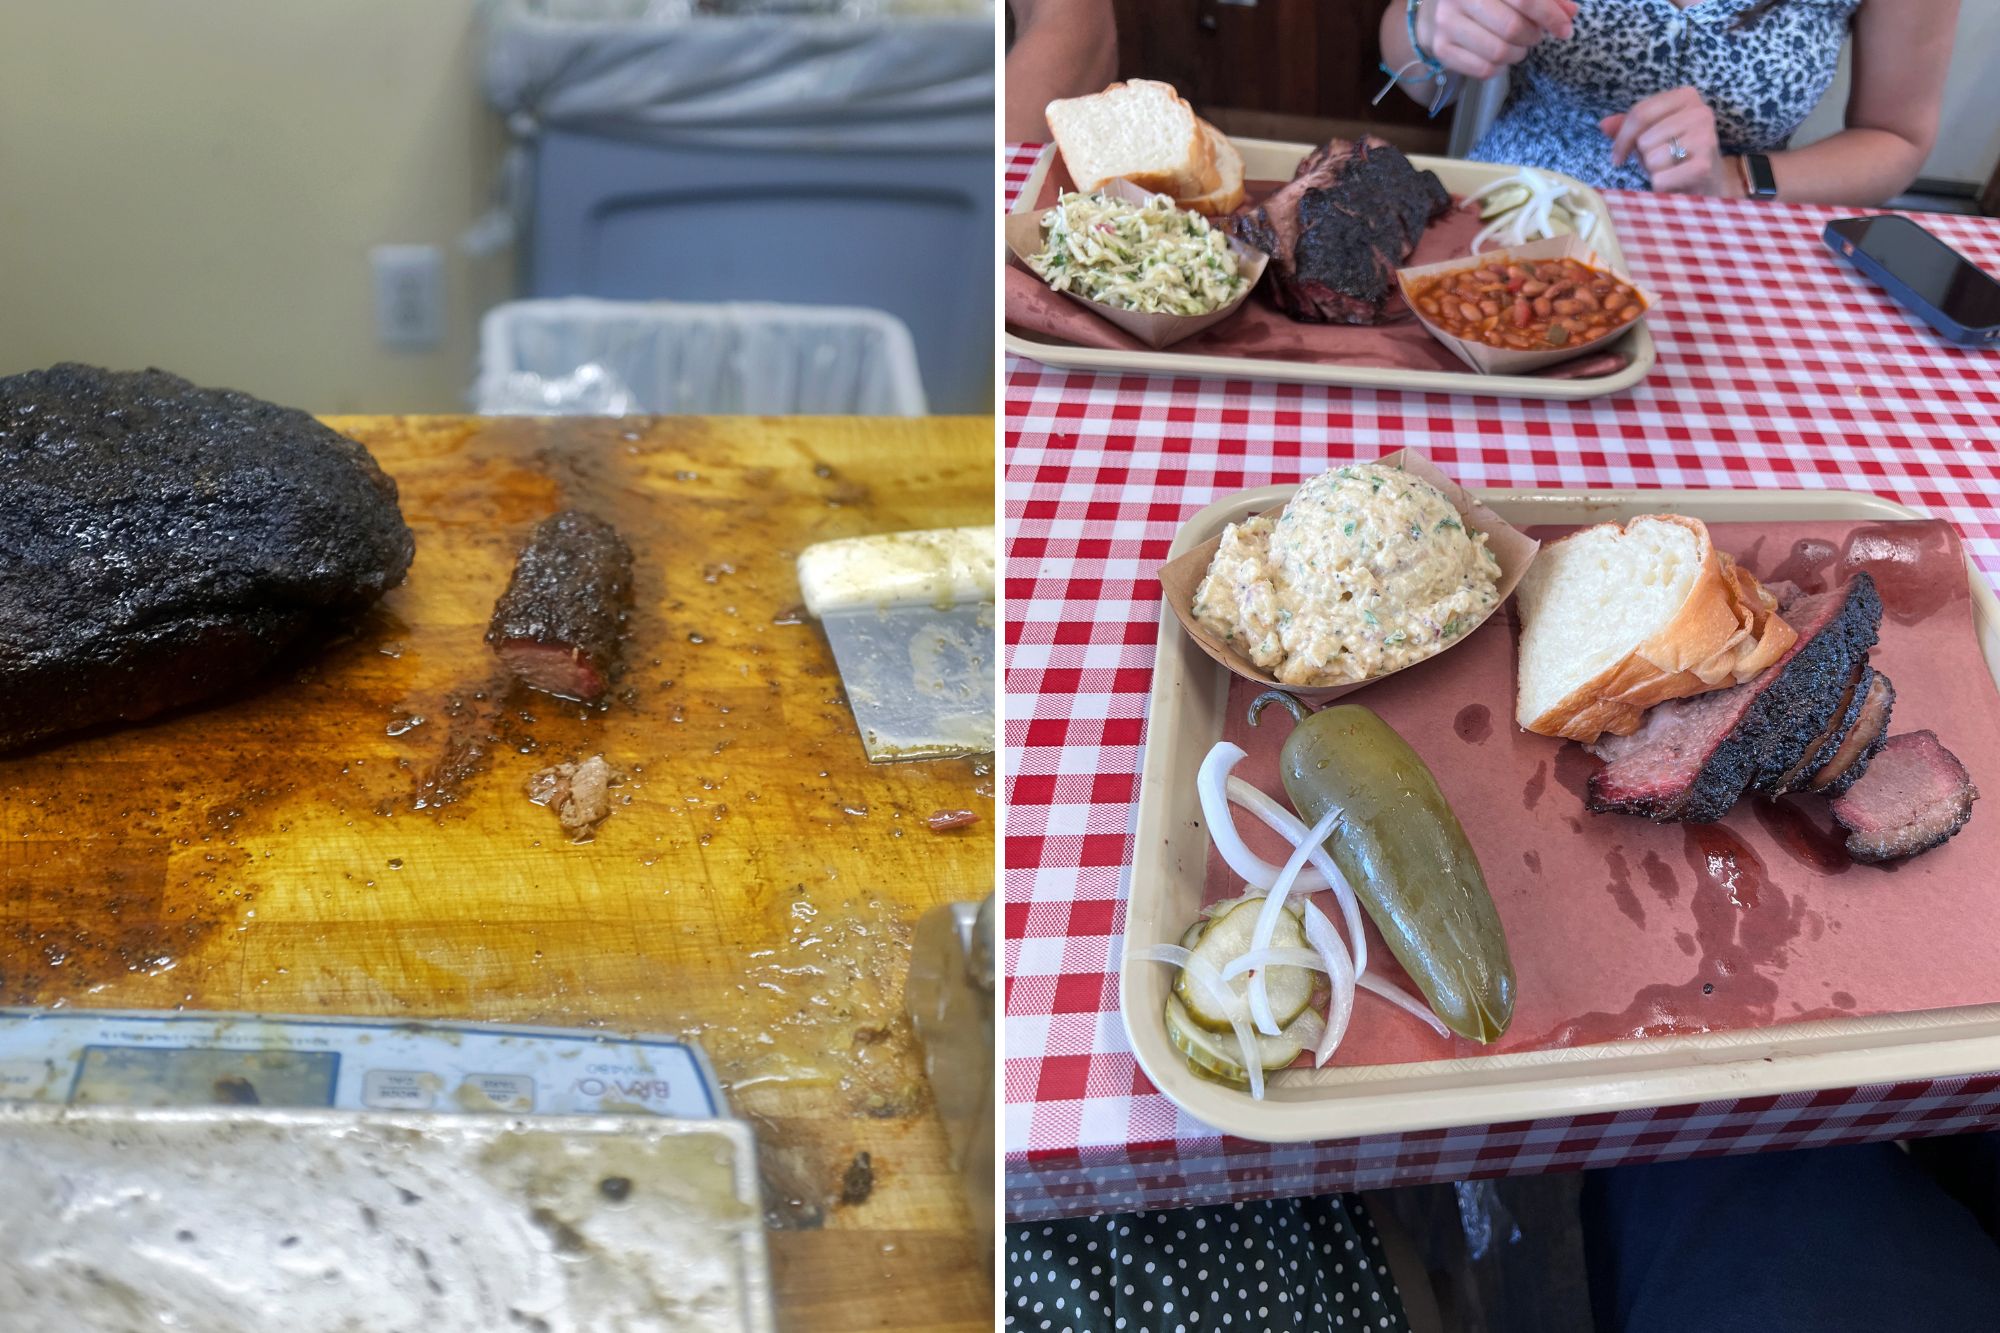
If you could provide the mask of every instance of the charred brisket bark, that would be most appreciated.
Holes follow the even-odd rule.
[[[1237,237],[1274,257],[1266,272],[1274,301],[1289,317],[1306,322],[1371,324],[1379,322],[1394,286],[1394,271],[1410,256],[1427,226],[1450,207],[1450,197],[1434,173],[1417,170],[1398,149],[1373,136],[1352,141],[1334,140],[1302,161],[1292,181],[1259,203],[1233,214],[1227,224]]]
[[[520,553],[509,584],[496,605],[486,637],[503,663],[529,687],[567,698],[593,702],[605,692],[632,592],[632,556],[625,542],[609,524],[582,512],[568,509],[542,521]]]
[[[1837,705],[1833,723],[1814,740],[1796,762],[1774,781],[1759,788],[1770,795],[1775,796],[1806,788],[1820,767],[1830,764],[1863,712],[1869,693],[1874,687],[1875,670],[1865,662],[1857,667]]]
[[[1592,749],[1607,765],[1590,778],[1587,803],[1592,810],[1635,813],[1660,821],[1713,822],[1726,814],[1740,796],[1760,782],[1776,783],[1834,721],[1845,688],[1877,639],[1882,606],[1871,577],[1862,571],[1841,588],[1791,601],[1781,611],[1799,637],[1783,659],[1746,684],[1656,706],[1639,731],[1627,737],[1607,737]]]
[[[255,678],[286,651],[365,609],[404,577],[415,545],[398,509],[396,487],[362,446],[305,415],[234,391],[200,388],[164,371],[122,372],[65,364],[0,379],[0,694],[0,750],[98,723],[136,720],[216,695]]]
[[[1856,722],[1833,755],[1812,776],[1807,789],[1831,798],[1844,793],[1862,776],[1886,740],[1896,697],[1893,681],[1878,671],[1873,678]]]

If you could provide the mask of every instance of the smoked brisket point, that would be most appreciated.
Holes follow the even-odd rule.
[[[0,750],[101,723],[137,720],[244,685],[286,652],[363,611],[405,576],[415,544],[397,506],[397,488],[362,446],[299,412],[229,390],[200,388],[163,371],[114,372],[75,363],[0,379]]]
[[[530,687],[565,698],[593,702],[605,694],[632,593],[632,555],[625,542],[608,523],[577,510],[565,510],[539,524],[518,557],[508,586],[496,605],[485,637],[505,666]]]
[[[1967,822],[1978,793],[1962,764],[1929,730],[1922,730],[1888,738],[1862,775],[1845,794],[1831,801],[1829,807],[1839,824],[1849,831],[1845,849],[1857,861],[1880,862],[1913,855],[1945,843]]]
[[[1637,813],[1657,821],[1712,822],[1721,818],[1753,784],[1779,780],[1834,721],[1847,686],[1877,639],[1882,606],[1871,576],[1863,571],[1837,590],[1793,599],[1780,609],[1799,636],[1785,656],[1747,684],[1657,705],[1631,736],[1602,738],[1591,750],[1607,762],[1589,781],[1587,804],[1593,811]]]
[[[1292,180],[1265,199],[1234,214],[1224,223],[1239,239],[1273,256],[1266,274],[1275,303],[1291,318],[1305,322],[1368,324],[1380,322],[1394,286],[1394,273],[1414,250],[1429,223],[1450,208],[1450,196],[1434,173],[1417,170],[1400,151],[1385,140],[1371,136],[1351,141],[1335,140],[1316,150],[1299,165]]]

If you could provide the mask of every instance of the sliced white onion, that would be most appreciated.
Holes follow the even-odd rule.
[[[1214,920],[1246,902],[1262,898],[1262,892],[1246,885],[1245,892],[1231,898],[1219,899],[1202,907],[1197,915],[1204,920]]]
[[[1250,1096],[1262,1100],[1264,1084],[1261,1056],[1250,1024],[1242,1014],[1240,1000],[1207,961],[1189,954],[1183,972],[1206,991],[1212,1004],[1229,1015],[1233,1031],[1239,1046],[1241,1062],[1248,1076]]]
[[[1521,167],[1514,174],[1497,178],[1467,197],[1476,202],[1504,188],[1525,187],[1530,191],[1531,198],[1538,189],[1554,183],[1533,168]]]
[[[1497,237],[1508,245],[1517,245],[1538,239],[1550,239],[1556,235],[1551,226],[1553,208],[1561,204],[1571,215],[1577,237],[1586,239],[1595,225],[1596,216],[1581,206],[1568,203],[1569,186],[1551,176],[1525,166],[1515,174],[1494,180],[1469,197],[1475,202],[1503,188],[1520,187],[1528,190],[1528,198],[1519,205],[1500,214],[1478,232],[1470,246],[1471,254],[1479,254],[1488,242]]]
[[[1365,973],[1367,964],[1367,941],[1363,931],[1359,905],[1353,890],[1330,855],[1320,843],[1311,843],[1311,861],[1320,873],[1312,879],[1302,872],[1297,888],[1303,893],[1322,887],[1330,888],[1338,901],[1351,944],[1356,974]],[[1307,839],[1308,828],[1298,816],[1271,797],[1242,779],[1230,777],[1225,788],[1230,801],[1251,812],[1296,848]]]
[[[1237,956],[1222,968],[1221,976],[1227,980],[1251,971],[1276,966],[1291,966],[1318,972],[1329,971],[1320,955],[1313,950],[1293,947],[1274,946],[1263,949],[1252,949]]]
[[[1315,1067],[1323,1067],[1343,1039],[1352,1017],[1357,980],[1355,968],[1342,941],[1332,923],[1309,899],[1306,903],[1305,933],[1324,962],[1330,981],[1331,996],[1325,1025],[1315,1044]]]
[[[1231,870],[1253,888],[1268,890],[1279,875],[1279,867],[1261,858],[1245,844],[1227,807],[1237,784],[1268,802],[1272,799],[1230,773],[1247,753],[1232,742],[1218,742],[1208,753],[1198,773],[1197,785],[1204,818],[1209,827],[1211,838]],[[1326,886],[1322,874],[1303,881],[1309,892]]]
[[[1358,978],[1358,986],[1379,996],[1423,1021],[1442,1037],[1448,1037],[1450,1033],[1448,1028],[1425,1003],[1394,985],[1374,975],[1366,975]]]
[[[1296,847],[1267,894],[1253,930],[1251,951],[1269,950],[1286,899],[1313,849],[1318,846],[1345,814],[1341,807],[1330,807],[1304,839]],[[1260,971],[1251,975],[1249,990],[1250,1008],[1259,1030],[1275,1037],[1281,1030],[1270,1007],[1265,973]]]
[[[1192,952],[1188,949],[1177,945],[1163,944],[1133,950],[1131,955],[1134,959],[1164,963],[1176,966],[1185,966]]]

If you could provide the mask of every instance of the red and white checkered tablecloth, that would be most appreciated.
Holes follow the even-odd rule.
[[[1633,276],[1662,299],[1649,321],[1660,357],[1648,379],[1627,393],[1577,404],[1058,370],[1010,357],[1005,382],[1006,986],[1004,1020],[1007,1207],[1015,1219],[1303,1193],[1961,1130],[2000,1123],[2000,1074],[1286,1147],[1236,1141],[1192,1120],[1152,1089],[1128,1051],[1117,1009],[1116,971],[1160,600],[1153,576],[1181,522],[1222,495],[1413,445],[1469,487],[1835,488],[1873,492],[1953,522],[1985,575],[2000,585],[2000,353],[1957,349],[1937,339],[1825,250],[1819,232],[1836,209],[1613,192],[1609,203]],[[1928,215],[1923,223],[1987,269],[2000,272],[2000,221]],[[1005,163],[1010,205],[1042,150],[1017,145]]]

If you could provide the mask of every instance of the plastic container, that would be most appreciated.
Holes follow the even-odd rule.
[[[475,410],[486,415],[561,415],[696,414],[923,416],[928,409],[909,330],[895,317],[879,310],[749,303],[719,304],[644,303],[568,298],[511,302],[490,310],[482,322],[479,378],[473,392]]]

